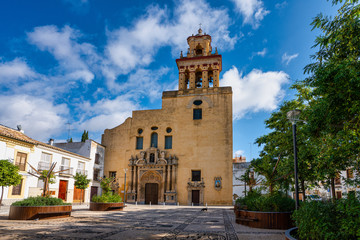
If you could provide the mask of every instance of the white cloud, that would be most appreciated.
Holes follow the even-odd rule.
[[[231,0],[235,3],[236,7],[236,10],[243,15],[244,18],[243,23],[246,24],[251,24],[255,30],[257,28],[260,26],[260,23],[266,15],[270,13],[270,11],[265,9],[264,7],[264,3],[260,0]]]
[[[265,47],[262,51],[254,52],[252,55],[251,59],[255,56],[259,56],[263,57],[267,54],[267,50]]]
[[[13,61],[5,62],[0,63],[0,83],[6,83],[10,81],[11,81],[11,84],[14,84],[14,80],[15,82],[20,78],[22,79],[34,77],[36,75],[35,73],[28,65],[25,61],[19,58],[15,58]]]
[[[271,111],[277,108],[284,95],[284,90],[281,88],[283,84],[287,83],[289,76],[284,72],[274,72],[276,71],[263,72],[257,69],[253,69],[248,75],[244,76],[240,73],[236,67],[233,68],[224,73],[221,82],[221,86],[232,86],[233,94],[233,115],[234,119],[239,119],[243,117],[248,113],[252,113],[262,111]]]
[[[286,1],[279,3],[275,4],[275,8],[280,9],[284,8],[285,6],[286,8],[287,2],[288,1]]]
[[[285,63],[287,65],[294,59],[298,57],[299,54],[298,53],[291,55],[286,54],[288,53],[284,53],[282,56],[282,63]]]
[[[66,120],[66,116],[68,113],[68,109],[65,104],[55,105],[47,100],[27,95],[18,95],[4,96],[0,96],[0,106],[1,112],[0,119],[0,123],[14,128],[18,125],[22,125],[25,134],[37,140],[46,141],[51,137],[64,131]]]
[[[94,104],[88,103],[90,102],[85,102],[78,106],[78,108],[83,114],[83,119],[77,124],[79,129],[86,129],[93,132],[103,132],[107,128],[112,128],[124,122],[126,118],[131,117],[132,111],[140,107],[131,100],[129,95],[121,95],[114,99],[103,99],[99,101]]]
[[[172,18],[166,8],[161,8],[157,5],[148,7],[146,13],[135,22],[133,26],[128,28],[122,27],[118,29],[108,32],[108,41],[105,52],[108,60],[103,67],[103,74],[107,77],[109,86],[113,86],[116,80],[118,75],[127,74],[135,69],[147,66],[154,61],[155,55],[161,47],[168,46],[172,47],[172,54],[177,57],[180,56],[180,51],[183,50],[185,55],[188,47],[186,40],[189,35],[197,32],[197,24],[203,23],[203,30],[212,35],[213,45],[222,49],[232,49],[237,40],[237,36],[230,37],[229,27],[231,20],[226,10],[212,8],[208,3],[203,0],[196,1],[192,0],[182,0],[177,3]]]
[[[68,26],[64,26],[62,29],[58,29],[55,25],[48,25],[34,28],[34,31],[27,33],[29,42],[37,46],[41,50],[50,52],[59,62],[62,69],[69,76],[73,76],[76,80],[81,79],[88,83],[92,81],[95,75],[89,69],[96,66],[96,64],[100,62],[100,58],[98,55],[94,46],[88,43],[78,43],[77,40],[81,36],[80,32]]]

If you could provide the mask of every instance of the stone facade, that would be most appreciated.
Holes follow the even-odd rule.
[[[199,33],[188,38],[189,48],[187,56],[182,55],[176,60],[179,71],[179,90],[162,92],[162,109],[133,111],[132,117],[113,129],[106,129],[102,137],[102,145],[106,146],[104,173],[108,176],[116,177],[116,191],[123,192],[125,184],[125,174],[124,169],[128,169],[126,177],[126,193],[128,202],[149,203],[151,199],[152,202],[188,205],[228,205],[232,204],[232,87],[219,87],[219,74],[221,70],[221,55],[212,52],[210,36],[205,34],[199,28]]]

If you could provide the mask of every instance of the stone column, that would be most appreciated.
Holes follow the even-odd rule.
[[[176,171],[177,165],[172,165],[172,187],[173,185],[172,189],[175,193],[176,191]]]
[[[179,90],[182,90],[186,89],[185,79],[185,75],[186,74],[179,72]]]
[[[130,189],[131,187],[130,191],[132,192],[134,189],[134,166],[131,166],[131,178]]]
[[[193,71],[194,72],[190,72],[190,80],[189,78],[190,82],[190,89],[195,89],[195,72]]]
[[[208,76],[208,72],[207,70],[203,70],[202,73],[202,88],[208,88],[209,86]]]
[[[219,87],[219,70],[213,70],[213,87]]]
[[[170,192],[172,187],[171,174],[171,165],[168,165],[167,172],[168,172],[167,176],[168,174],[168,178],[169,182],[167,191]]]

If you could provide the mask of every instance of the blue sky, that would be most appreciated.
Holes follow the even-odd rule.
[[[177,90],[178,73],[175,61],[180,55],[180,51],[187,51],[186,37],[196,33],[201,22],[203,31],[212,35],[213,45],[223,57],[223,67],[220,79],[220,86],[233,86],[234,153],[246,156],[248,160],[258,156],[259,149],[254,143],[255,139],[268,132],[265,128],[264,121],[284,100],[293,98],[293,92],[287,88],[295,81],[304,78],[303,67],[310,62],[310,56],[314,51],[311,47],[318,32],[311,30],[310,22],[320,12],[333,16],[337,9],[325,0],[226,0],[222,1],[188,0],[169,1],[161,0],[151,2],[142,0],[123,1],[117,0],[42,0],[14,0],[1,2],[0,13],[0,110],[0,124],[15,128],[20,124],[27,135],[44,142],[53,137],[56,142],[66,141],[68,134],[67,123],[71,123],[71,137],[78,142],[84,129],[88,130],[90,138],[100,141],[104,129],[115,127],[131,116],[132,110],[161,108],[161,92],[167,90]]]

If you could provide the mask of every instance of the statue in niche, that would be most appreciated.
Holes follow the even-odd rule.
[[[155,161],[155,154],[153,153],[150,154],[149,163],[154,163]]]
[[[161,151],[160,156],[161,159],[165,159],[165,151]]]

